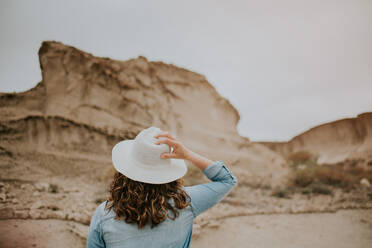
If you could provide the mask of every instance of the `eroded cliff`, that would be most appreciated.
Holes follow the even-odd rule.
[[[354,118],[347,118],[323,124],[315,127],[295,137],[287,142],[258,142],[285,156],[298,151],[308,151],[318,157],[318,163],[335,163],[350,159],[348,160],[362,159],[366,164],[370,163],[372,166],[372,112],[360,114]]]

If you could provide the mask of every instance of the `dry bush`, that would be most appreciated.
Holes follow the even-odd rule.
[[[301,187],[305,187],[309,186],[313,184],[320,184],[343,188],[343,189],[348,190],[353,188],[360,183],[361,178],[366,178],[371,181],[372,179],[372,173],[366,169],[360,167],[356,167],[346,168],[341,166],[331,165],[315,165],[313,166],[307,166],[301,169],[294,168],[290,177],[289,185],[294,186]]]
[[[313,183],[316,178],[315,176],[316,170],[316,168],[305,168],[307,169],[299,170],[298,169],[294,171],[291,178],[290,179],[291,185],[294,186],[305,187]]]
[[[319,194],[328,195],[332,195],[333,193],[332,189],[328,187],[327,186],[320,183],[314,183],[302,189],[301,192],[303,194]]]
[[[301,151],[299,151],[289,154],[286,159],[288,160],[286,161],[292,162],[297,164],[298,163],[302,163],[313,160],[314,158],[314,157],[309,151],[303,150]]]
[[[52,193],[58,193],[59,190],[57,185],[55,184],[50,184],[49,187],[49,191]]]
[[[289,199],[291,198],[291,194],[294,192],[292,188],[281,188],[274,190],[271,195],[279,198],[284,198]]]
[[[316,163],[317,157],[309,152],[310,151],[303,150],[302,151],[298,151],[290,154],[286,157],[287,162],[289,166],[290,167],[295,168],[299,166],[305,165],[306,166],[314,166],[318,164]]]
[[[365,178],[372,182],[372,170],[368,168],[364,168],[359,166],[360,167],[353,167],[345,169],[348,173],[354,176],[358,180]]]
[[[320,184],[318,185],[316,184],[311,187],[311,192],[317,194],[332,195],[333,193],[331,189],[325,186]]]
[[[345,188],[351,187],[355,182],[354,183],[354,178],[347,172],[341,168],[334,166],[320,166],[316,171],[315,177],[321,182],[327,185],[338,186]]]
[[[328,164],[318,165],[316,161],[316,157],[307,151],[301,151],[290,154],[287,159],[292,169],[292,172],[289,177],[288,186],[291,187],[296,187],[304,194],[332,194],[332,190],[329,186],[342,188],[346,191],[349,191],[359,185],[362,178],[365,178],[372,182],[372,175],[371,170],[368,166],[364,166],[356,160],[352,160],[335,164]],[[278,191],[278,198],[282,194]]]

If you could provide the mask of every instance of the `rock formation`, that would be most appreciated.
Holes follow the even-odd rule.
[[[154,125],[169,131],[183,141],[185,145],[215,160],[220,159],[227,163],[235,172],[241,182],[258,185],[279,184],[286,170],[280,167],[283,163],[282,156],[260,144],[252,144],[248,139],[238,135],[236,127],[239,117],[237,110],[224,98],[219,95],[211,84],[202,75],[171,65],[160,62],[151,62],[143,57],[126,61],[118,61],[97,57],[58,42],[49,41],[43,43],[39,51],[39,58],[43,80],[30,90],[19,93],[0,93],[0,219],[61,219],[87,226],[93,212],[98,204],[105,200],[108,183],[113,170],[111,159],[111,149],[116,142],[125,139],[133,139],[141,129]],[[190,166],[185,182],[190,184],[202,182],[205,178],[199,171]]]
[[[278,198],[272,193],[281,188],[289,170],[284,159],[287,154],[299,150],[307,149],[329,160],[351,151],[348,156],[364,156],[370,154],[371,140],[371,114],[361,115],[354,120],[341,121],[318,127],[286,143],[251,142],[246,138],[239,136],[236,127],[240,117],[237,110],[224,98],[219,95],[204,76],[169,64],[148,61],[144,56],[122,62],[98,57],[58,42],[49,41],[43,43],[39,51],[39,57],[43,80],[34,88],[20,93],[0,93],[0,226],[17,226],[9,219],[14,219],[33,230],[39,230],[47,225],[54,229],[58,227],[58,239],[67,241],[56,247],[70,246],[68,240],[79,242],[70,247],[84,247],[90,219],[97,205],[106,199],[108,182],[112,173],[111,150],[114,144],[121,140],[134,138],[141,129],[154,125],[171,132],[183,141],[185,145],[214,160],[224,160],[238,178],[239,184],[222,202],[196,219],[193,231],[194,238],[209,226],[217,229],[221,220],[232,217],[257,214],[294,213],[322,211],[332,211],[342,208],[371,208],[371,202],[363,190],[361,199],[345,201],[355,196],[353,192],[344,195],[339,188],[334,195],[321,196],[295,195],[293,200]],[[5,229],[8,240],[19,240],[19,233],[28,232],[31,239],[21,242],[27,247],[34,244],[33,233],[22,229]],[[185,184],[201,183],[206,178],[191,166],[185,178]],[[364,191],[369,189],[368,182],[364,180]],[[37,223],[29,219],[45,220]]]
[[[355,118],[347,118],[324,124],[317,126],[293,138],[287,142],[258,142],[261,144],[265,145],[271,149],[278,152],[286,157],[291,153],[299,151],[308,151],[317,156],[318,158],[318,163],[334,163],[341,162],[345,160],[356,160],[360,159],[367,164],[372,165],[372,112],[360,114]]]
[[[126,61],[117,61],[106,58],[100,58],[58,42],[48,41],[42,43],[39,53],[42,81],[34,88],[22,93],[0,93],[0,128],[1,138],[0,145],[2,153],[12,154],[38,151],[39,154],[55,154],[73,158],[89,157],[96,156],[110,164],[110,150],[116,142],[123,139],[134,138],[141,129],[154,125],[169,131],[178,137],[188,146],[213,159],[220,159],[242,168],[248,175],[269,180],[271,174],[279,177],[283,158],[263,145],[250,143],[248,139],[238,135],[236,127],[240,117],[237,111],[228,100],[220,96],[204,76],[178,67],[160,62],[151,62],[142,56]]]

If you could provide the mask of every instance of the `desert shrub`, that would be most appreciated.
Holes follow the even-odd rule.
[[[61,209],[57,206],[55,205],[50,205],[48,206],[47,207],[47,208],[53,211],[57,211]]]
[[[313,165],[314,164],[316,159],[314,155],[312,155],[309,151],[301,150],[303,151],[299,151],[289,154],[286,158],[290,166],[295,167],[301,164],[309,165]]]
[[[316,170],[316,168],[310,167],[302,169],[296,169],[293,173],[292,177],[291,178],[291,184],[295,186],[304,187],[305,187],[313,183],[316,178],[315,176]]]
[[[55,184],[50,184],[49,187],[49,191],[52,193],[58,193],[58,186]]]
[[[310,187],[311,188],[311,192],[315,194],[333,195],[331,194],[333,194],[332,190],[328,187],[323,185],[319,185],[315,184]]]
[[[288,188],[280,188],[278,189],[277,189],[272,192],[272,196],[274,196],[280,198],[285,198],[289,199],[291,194],[294,193]]]
[[[306,187],[302,189],[301,188],[300,192],[305,195],[309,195],[309,194],[313,193],[311,188],[310,187]]]
[[[325,184],[335,186],[348,187],[352,185],[353,184],[353,180],[352,176],[345,171],[342,168],[334,166],[321,166],[316,170],[316,174],[315,177],[321,182]]]
[[[322,183],[326,185],[345,187],[349,186],[352,182],[351,176],[346,173],[340,168],[336,168],[321,166],[314,166],[310,167],[307,167],[303,169],[297,169],[293,171],[291,179],[291,184],[295,186],[306,187],[313,183]]]
[[[322,184],[316,183],[312,183],[306,187],[302,189],[301,188],[301,193],[304,194],[315,194],[332,195],[333,193],[333,191],[328,187]]]
[[[365,178],[369,180],[371,183],[372,179],[372,170],[368,168],[364,168],[359,166],[360,167],[353,167],[345,169],[345,171],[349,174],[350,174],[355,177],[355,179],[359,181],[363,178]]]
[[[293,186],[301,187],[303,188],[315,183],[337,187],[342,188],[346,190],[350,190],[360,183],[361,178],[365,178],[371,181],[372,179],[372,173],[367,169],[360,167],[347,167],[335,165],[319,165],[315,164],[294,167],[290,176],[289,184]],[[324,191],[325,195],[327,193]]]

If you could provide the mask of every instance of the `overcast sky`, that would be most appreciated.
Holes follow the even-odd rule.
[[[222,96],[227,97],[239,112],[242,118],[237,128],[241,134],[255,141],[284,141],[316,125],[346,117],[353,117],[362,112],[372,111],[372,0],[241,0],[217,1],[195,0],[179,1],[171,0],[141,1],[75,0],[71,1],[33,0],[0,0],[0,91],[10,92],[26,90],[33,87],[41,78],[37,52],[43,40],[56,40],[94,54],[115,59],[125,60],[143,55],[150,60],[163,61],[203,74]]]

